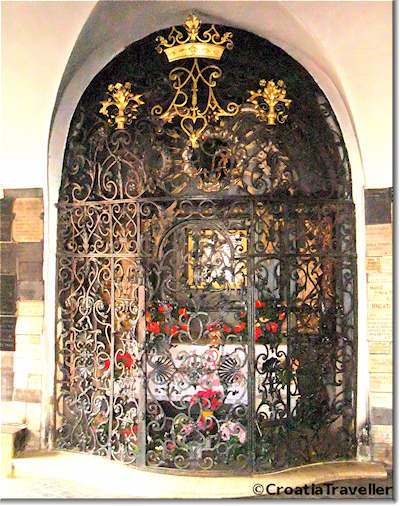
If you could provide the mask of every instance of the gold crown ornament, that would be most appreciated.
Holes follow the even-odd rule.
[[[172,28],[167,38],[159,35],[156,40],[159,43],[156,49],[160,54],[164,51],[169,62],[190,58],[207,58],[216,60],[220,60],[225,49],[231,50],[233,46],[232,38],[233,36],[232,32],[226,32],[222,35],[217,31],[214,25],[200,33],[201,26],[201,22],[198,16],[191,14],[187,18],[183,25],[186,33],[179,28],[175,27]]]

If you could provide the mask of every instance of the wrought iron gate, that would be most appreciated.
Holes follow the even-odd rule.
[[[355,264],[354,221],[349,164],[342,137],[331,108],[312,78],[284,52],[254,35],[234,29],[236,56],[224,55],[218,98],[225,103],[234,100],[239,106],[237,112],[218,123],[211,121],[193,144],[176,123],[164,123],[154,113],[154,106],[167,104],[172,89],[168,79],[169,64],[154,57],[154,35],[130,46],[96,77],[83,96],[71,124],[60,191],[58,251],[59,322],[57,348],[57,443],[60,448],[86,451],[134,464],[171,468],[237,472],[266,471],[318,461],[352,457],[355,447]],[[271,125],[259,119],[241,97],[264,75],[284,78],[291,96],[297,98],[284,125]],[[115,130],[97,112],[107,83],[132,78],[143,99],[135,122]]]

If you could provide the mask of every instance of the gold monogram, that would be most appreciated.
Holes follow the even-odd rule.
[[[218,121],[221,117],[234,116],[239,112],[239,106],[232,102],[228,103],[225,110],[219,103],[214,92],[216,82],[222,75],[221,68],[214,64],[200,65],[199,58],[220,59],[225,48],[231,49],[233,45],[231,32],[226,32],[221,36],[214,26],[200,34],[201,19],[194,15],[190,15],[184,24],[187,34],[173,27],[167,39],[161,36],[156,39],[160,44],[155,49],[160,53],[165,52],[169,61],[172,61],[189,58],[194,60],[190,68],[182,65],[174,68],[168,75],[175,91],[175,95],[166,111],[158,104],[152,108],[152,112],[155,116],[159,116],[165,123],[171,123],[177,116],[181,128],[187,136],[192,147],[196,149],[211,120]],[[200,105],[199,98],[201,94],[208,99],[204,104]],[[201,93],[200,86],[202,87],[204,93]]]

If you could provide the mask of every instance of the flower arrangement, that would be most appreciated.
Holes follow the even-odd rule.
[[[213,427],[214,423],[212,419],[215,410],[216,410],[223,404],[222,399],[222,394],[220,391],[216,391],[209,389],[200,391],[193,395],[190,401],[190,407],[198,403],[201,407],[201,411],[200,416],[197,422],[197,428],[201,430],[209,430]]]
[[[177,335],[181,332],[188,332],[188,326],[187,321],[190,316],[186,307],[180,307],[179,305],[160,301],[149,307],[145,314],[146,324],[146,331],[151,334],[165,334],[171,336]]]
[[[188,459],[190,455],[196,454],[197,458],[208,455],[212,456],[215,449],[219,447],[220,443],[227,445],[227,451],[212,457],[224,459],[225,463],[233,461],[239,456],[244,457],[247,453],[247,437],[245,427],[237,421],[225,420],[218,421],[217,416],[212,413],[212,408],[216,409],[223,403],[219,393],[212,390],[204,390],[193,395],[189,404],[193,405],[199,403],[202,410],[198,419],[197,414],[191,413],[191,415],[180,413],[173,419],[171,429],[156,439],[147,435],[148,446],[153,452],[152,458],[156,461],[168,464],[173,463],[176,458]],[[199,431],[203,433],[205,437],[200,437]]]
[[[187,308],[168,302],[156,301],[146,312],[146,330],[151,335],[165,334],[172,337],[183,333],[188,332],[191,313]],[[268,302],[258,299],[255,303],[255,322],[254,337],[255,341],[273,346],[277,346],[282,341],[282,326],[286,318],[287,312],[286,307],[280,304],[275,299],[268,300]],[[216,346],[228,339],[235,338],[241,340],[245,339],[248,331],[247,324],[247,311],[241,309],[236,322],[230,323],[220,320],[208,323],[205,327],[204,336],[208,339],[211,346]]]
[[[238,444],[244,444],[246,440],[246,432],[243,426],[239,423],[228,420],[222,424],[220,429],[221,439],[231,445]]]
[[[135,442],[137,439],[138,425],[132,425],[131,426],[122,428],[119,433],[126,438],[132,438]]]
[[[137,437],[138,429],[138,425],[131,423],[127,425],[123,424],[119,431],[119,437],[120,435],[119,441],[123,446],[128,453],[131,454],[133,453],[136,454],[139,452],[138,441],[138,435]]]
[[[189,329],[189,321],[192,313],[186,308],[169,302],[157,301],[145,312],[146,324],[146,331],[151,335],[162,334],[172,336],[177,335],[182,332],[187,332]],[[224,337],[233,335],[244,336],[247,326],[247,311],[241,311],[239,321],[232,325],[229,325],[222,321],[217,321],[211,322],[206,325],[203,333],[209,340],[211,345],[218,345]]]
[[[255,303],[256,313],[256,320],[254,334],[254,339],[259,342],[269,344],[272,346],[277,346],[282,341],[282,326],[286,318],[287,311],[285,307],[273,299],[266,302],[258,299]]]
[[[193,395],[190,401],[190,405],[200,402],[203,408],[206,408],[212,411],[216,410],[222,404],[221,395],[222,395],[220,391],[216,391],[209,389],[200,391]]]
[[[116,362],[117,366],[118,366],[122,365],[124,369],[131,369],[136,363],[136,359],[130,353],[126,352],[122,353],[123,352],[118,352],[116,356]],[[104,362],[104,369],[106,370],[110,369],[111,361],[108,357]],[[117,367],[117,369],[121,369],[121,367]]]

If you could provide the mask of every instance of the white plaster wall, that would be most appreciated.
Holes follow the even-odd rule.
[[[300,1],[288,3],[287,9],[307,28],[307,32],[320,44],[334,71],[331,76],[343,97],[351,114],[359,143],[367,188],[391,187],[392,181],[392,28],[391,22],[392,10],[392,2],[380,1],[343,1],[329,2]]]
[[[63,1],[2,1],[2,168],[0,183],[2,187],[45,187],[46,176],[48,136],[53,108],[64,70],[71,55],[71,59],[63,82],[63,89],[76,68],[107,43],[112,49],[120,51],[132,40],[144,35],[145,28],[140,21],[146,11],[153,18],[162,12],[165,26],[172,21],[177,10],[188,10],[193,7],[268,38],[286,50],[290,48],[303,54],[328,75],[341,95],[351,115],[360,147],[365,176],[366,187],[386,187],[392,185],[392,67],[392,30],[391,21],[392,1],[280,1],[258,2],[155,2],[125,2]],[[79,51],[70,53],[91,11],[96,6],[96,23],[86,27],[80,36]]]
[[[57,93],[68,59],[83,25],[96,2],[48,1],[2,1],[1,6],[1,18],[2,108],[1,120],[2,132],[0,187],[13,188],[45,187],[47,168],[47,150],[51,119]]]

